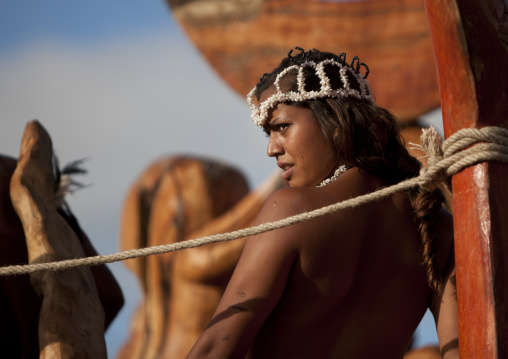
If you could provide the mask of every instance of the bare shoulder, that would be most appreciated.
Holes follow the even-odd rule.
[[[302,187],[298,188],[293,188],[287,187],[274,192],[266,201],[255,223],[263,223],[282,219],[306,211],[313,210],[311,198],[312,196],[311,189]]]
[[[263,211],[270,212],[275,212],[280,215],[290,215],[318,208],[321,206],[348,199],[374,191],[379,188],[386,185],[374,176],[362,172],[356,168],[352,168],[345,173],[337,180],[321,188],[309,187],[289,187],[283,188],[273,193],[266,202]]]
[[[356,168],[352,168],[345,173],[337,180],[321,188],[309,187],[287,187],[274,192],[267,200],[264,205],[256,222],[258,224],[278,220],[301,213],[311,211],[329,205],[340,202],[373,192],[385,185],[382,181],[375,177],[362,172]],[[342,218],[347,222],[354,213],[355,222],[362,218],[367,218],[369,213],[373,209],[366,206],[360,206],[352,210],[342,210],[334,214],[336,220]]]

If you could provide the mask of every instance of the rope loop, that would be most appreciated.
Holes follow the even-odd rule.
[[[459,172],[466,167],[479,163],[487,161],[495,161],[506,162],[505,158],[508,153],[508,130],[500,127],[488,126],[480,129],[467,128],[459,130],[442,143],[441,139],[438,135],[436,130],[432,127],[422,130],[421,141],[421,146],[428,156],[428,166],[422,169],[420,173],[422,180],[421,188],[431,191],[435,189],[440,183],[444,183],[450,189],[450,180],[453,175]]]
[[[226,233],[222,233],[175,243],[125,251],[113,254],[57,261],[53,262],[0,267],[0,276],[25,274],[43,271],[54,271],[79,267],[97,265],[157,254],[161,254],[218,242],[223,242],[262,233],[312,219],[344,209],[358,206],[387,197],[395,193],[419,186],[427,190],[433,190],[441,182],[448,183],[451,177],[465,168],[481,162],[492,161],[508,163],[508,130],[500,127],[485,127],[481,129],[463,129],[458,131],[443,143],[434,128],[422,130],[421,147],[428,155],[428,166],[421,171],[420,175],[388,187],[382,188],[377,191],[336,203],[308,212],[301,213],[284,219]]]

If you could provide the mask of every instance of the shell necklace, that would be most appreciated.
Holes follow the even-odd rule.
[[[324,180],[319,184],[315,187],[322,187],[334,181],[339,178],[342,174],[352,167],[353,166],[341,165],[335,170],[333,175],[330,177]]]

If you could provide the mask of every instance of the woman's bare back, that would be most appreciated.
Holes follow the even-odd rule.
[[[249,238],[234,274],[212,320],[190,355],[207,353],[227,357],[243,357],[250,349],[249,356],[266,358],[353,357],[401,358],[419,322],[432,301],[433,296],[426,279],[426,272],[421,260],[421,243],[412,218],[412,209],[405,195],[397,194],[389,198]],[[267,201],[258,219],[259,224],[280,219],[374,191],[385,184],[373,177],[352,168],[336,181],[322,188],[287,188],[277,192]],[[444,271],[452,250],[452,235],[451,220],[444,211],[439,216],[438,271]]]
[[[389,198],[300,224],[301,238],[294,238],[298,242],[299,254],[293,265],[282,297],[259,332],[252,350],[252,357],[352,357],[359,358],[366,357],[393,358],[402,357],[413,333],[428,307],[432,293],[427,283],[426,273],[421,256],[421,243],[413,221],[410,203],[405,195],[399,193]],[[297,191],[303,192],[300,199],[308,210],[374,191],[385,184],[354,169],[347,172],[339,181],[322,189],[287,189],[288,194]],[[451,251],[452,238],[447,236],[440,245],[438,259],[439,269],[443,271]]]

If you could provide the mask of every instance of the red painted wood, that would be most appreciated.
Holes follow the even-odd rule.
[[[490,162],[473,166],[454,176],[452,180],[459,316],[459,345],[461,358],[508,358],[508,222],[505,217],[508,212],[508,187],[506,183],[508,165]],[[502,0],[426,0],[426,7],[438,70],[445,132],[446,137],[465,127],[480,128],[489,124],[508,128],[508,16],[508,5]]]
[[[490,227],[491,223],[488,192],[487,164],[482,164],[467,169],[453,178],[453,205],[458,295],[459,315],[459,350],[461,358],[497,358],[494,298],[492,290],[492,271],[490,251],[491,231]]]

